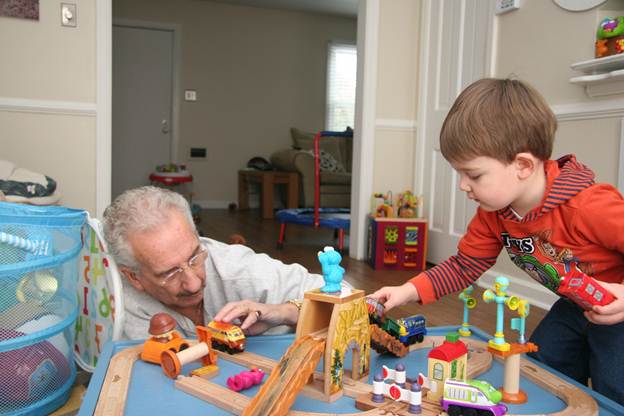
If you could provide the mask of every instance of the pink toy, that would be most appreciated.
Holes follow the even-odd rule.
[[[265,373],[261,369],[253,368],[249,371],[243,371],[238,374],[228,378],[226,383],[229,388],[234,391],[237,392],[241,390],[249,388],[253,386],[261,383],[264,377]]]
[[[69,380],[72,369],[66,357],[51,343],[45,340],[16,349],[0,352],[0,378],[6,381],[0,383],[0,413],[7,409],[11,410],[20,406],[29,406],[38,401],[43,400],[60,389]],[[3,341],[18,338],[27,334],[9,329],[0,328],[0,345]]]

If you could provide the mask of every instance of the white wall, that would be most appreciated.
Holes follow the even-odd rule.
[[[380,0],[377,102],[377,113],[375,137],[375,151],[373,187],[375,192],[393,191],[394,195],[409,189],[414,190],[415,155],[418,82],[420,15],[421,2],[410,0]]]
[[[356,41],[356,19],[234,5],[208,1],[179,0],[175,2],[160,0],[115,0],[113,4],[113,17],[117,18],[177,24],[181,29],[180,93],[189,88],[198,91],[198,102],[184,102],[181,98],[178,151],[180,162],[188,162],[194,176],[195,200],[206,206],[226,206],[228,202],[237,201],[237,172],[252,156],[262,156],[268,159],[271,153],[291,145],[289,127],[298,127],[311,132],[324,128],[327,43],[332,40]],[[190,147],[207,147],[206,161],[189,161],[187,157]]]
[[[76,28],[62,27],[60,23],[60,0],[41,0],[40,5],[40,17],[38,21],[4,17],[0,17],[0,32],[2,57],[0,67],[0,158],[10,160],[19,166],[48,175],[57,181],[59,190],[63,196],[61,203],[68,206],[83,208],[94,213],[96,206],[95,131],[96,69],[95,65],[96,57],[95,0],[74,0],[77,7],[78,24]]]

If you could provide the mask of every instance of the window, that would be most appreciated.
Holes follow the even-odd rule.
[[[357,53],[356,46],[352,44],[340,43],[331,42],[328,48],[327,73],[326,114],[326,129],[332,131],[344,131],[348,126],[354,128],[355,100],[357,63]]]
[[[436,380],[443,380],[443,366],[439,363],[435,363],[433,367],[433,374],[432,378]]]
[[[591,295],[594,292],[595,288],[592,284],[588,284],[585,289],[587,293]]]

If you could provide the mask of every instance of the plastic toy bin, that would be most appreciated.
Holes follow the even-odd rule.
[[[45,415],[61,406],[67,399],[76,374],[72,348],[78,306],[76,288],[78,277],[77,258],[82,246],[82,230],[87,215],[84,211],[55,206],[42,207],[0,202],[0,381],[0,415]]]

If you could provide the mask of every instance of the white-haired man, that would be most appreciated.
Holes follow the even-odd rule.
[[[148,337],[149,319],[156,313],[165,311],[177,320],[179,329],[185,337],[195,334],[195,325],[203,325],[214,319],[229,322],[239,318],[243,330],[251,336],[275,327],[271,332],[284,332],[297,323],[300,304],[293,300],[301,299],[305,291],[323,286],[322,276],[310,273],[299,264],[287,265],[264,254],[258,254],[243,245],[230,245],[198,236],[187,201],[177,193],[161,188],[147,186],[126,191],[117,197],[104,213],[104,234],[108,247],[123,275],[126,318],[124,325],[125,335],[131,339],[140,339]]]

